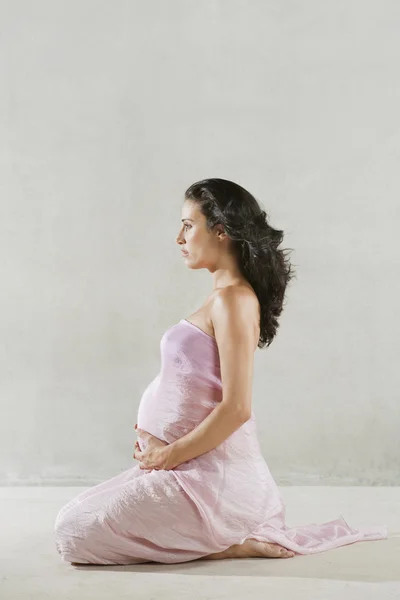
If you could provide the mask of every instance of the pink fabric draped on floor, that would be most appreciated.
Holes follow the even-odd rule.
[[[218,447],[171,470],[141,470],[138,463],[120,474],[81,493],[66,504],[58,513],[54,528],[56,548],[64,561],[97,564],[132,564],[146,562],[176,563],[190,561],[222,550],[251,538],[261,541],[276,542],[298,554],[312,554],[359,541],[387,538],[387,526],[373,526],[361,529],[351,528],[341,517],[323,524],[287,527],[285,520],[285,507],[277,486],[261,453],[253,411],[251,418]],[[137,419],[138,427],[169,443],[188,433],[208,415],[222,398],[222,385],[217,340],[184,318],[165,332],[161,340],[161,370],[145,390],[140,402]],[[145,442],[139,438],[140,446],[145,449]]]

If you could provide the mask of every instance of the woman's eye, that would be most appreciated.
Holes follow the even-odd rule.
[[[191,225],[187,224],[186,225],[185,223],[184,228],[188,228],[186,227],[191,228]]]

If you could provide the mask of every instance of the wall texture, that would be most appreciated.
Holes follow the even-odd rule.
[[[160,368],[159,341],[166,328],[195,311],[212,288],[209,272],[188,270],[176,246],[184,189],[202,177],[223,177],[240,183],[255,195],[274,225],[287,231],[283,247],[291,248],[298,279],[291,281],[278,335],[269,349],[256,351],[253,404],[265,459],[279,484],[400,485],[399,332],[400,116],[399,39],[400,5],[394,0],[288,1],[98,0],[0,0],[0,241],[1,247],[0,344],[0,484],[31,484],[90,485],[132,466],[133,428],[141,394]]]

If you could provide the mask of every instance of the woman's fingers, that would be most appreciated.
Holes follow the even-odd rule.
[[[139,460],[137,456],[136,455],[137,452],[141,452],[141,449],[139,444],[136,440],[134,447],[133,459],[134,458],[138,460]]]
[[[135,433],[139,436],[146,438],[150,438],[154,437],[153,435],[148,432],[141,429],[137,427],[137,423],[135,426]]]

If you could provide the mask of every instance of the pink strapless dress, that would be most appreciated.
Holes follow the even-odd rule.
[[[190,561],[222,550],[251,538],[261,541],[276,542],[298,554],[312,554],[359,541],[384,539],[388,535],[386,526],[373,526],[361,529],[351,528],[342,517],[323,524],[287,527],[285,523],[285,507],[278,488],[260,451],[253,412],[251,418],[216,448],[171,470],[141,470],[138,463],[120,474],[81,493],[66,504],[58,513],[54,528],[56,547],[64,561],[100,564],[132,564],[145,562],[176,563]],[[166,331],[161,340],[161,371],[148,386],[141,399],[137,419],[138,427],[169,443],[183,436],[197,426],[223,398],[218,347],[215,339],[187,320],[183,319]],[[144,440],[139,440],[144,449]]]

